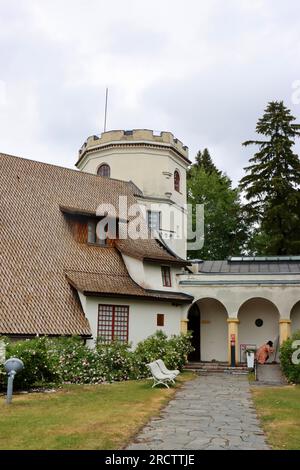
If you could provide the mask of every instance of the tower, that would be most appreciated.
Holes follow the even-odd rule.
[[[133,182],[141,192],[137,191],[138,202],[146,208],[149,227],[158,231],[170,248],[178,255],[184,257],[186,256],[186,241],[185,237],[186,217],[186,171],[190,163],[188,156],[188,149],[169,132],[155,133],[151,130],[138,129],[128,131],[120,130],[104,132],[100,137],[92,136],[87,139],[79,151],[79,157],[76,165],[79,170],[107,177]]]

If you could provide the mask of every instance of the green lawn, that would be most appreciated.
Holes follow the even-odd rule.
[[[256,407],[269,443],[273,449],[300,450],[300,385],[295,386],[289,386],[277,388],[262,387],[252,389],[254,401]]]
[[[0,397],[0,449],[91,449],[119,449],[125,446],[143,425],[165,405],[175,392],[175,388],[151,388],[152,382],[148,380],[123,382],[105,385],[83,386],[76,385],[64,387],[61,391],[50,394],[41,393],[37,394],[15,395],[12,405],[6,405],[3,396]],[[191,379],[195,376],[188,371],[180,375],[176,389],[185,381]]]

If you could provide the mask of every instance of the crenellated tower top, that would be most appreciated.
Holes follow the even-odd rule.
[[[104,148],[120,146],[141,146],[161,148],[168,148],[174,151],[177,155],[182,157],[187,163],[190,163],[188,157],[188,148],[170,132],[164,132],[166,131],[155,133],[154,131],[146,129],[136,129],[132,130],[115,130],[104,132],[100,135],[95,135],[88,137],[80,149],[76,166],[80,166],[80,163],[87,153],[93,153]]]

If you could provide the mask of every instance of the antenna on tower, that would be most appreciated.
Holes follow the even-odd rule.
[[[106,132],[107,115],[107,111],[108,97],[108,87],[106,88],[105,101],[105,106],[104,123],[104,132]]]

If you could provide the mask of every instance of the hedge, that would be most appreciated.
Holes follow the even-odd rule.
[[[167,366],[172,369],[182,369],[188,354],[193,349],[190,340],[190,334],[168,337],[162,332],[158,331],[147,339],[139,343],[134,351],[129,344],[125,344],[115,341],[107,345],[98,343],[95,348],[91,349],[78,337],[68,337],[54,338],[44,337],[16,342],[12,342],[5,338],[6,346],[6,357],[17,357],[24,362],[24,370],[15,376],[14,388],[26,390],[35,387],[57,386],[64,383],[81,384],[95,384],[132,379],[138,379],[149,376],[149,370],[145,367],[147,363],[160,358],[164,360]],[[7,377],[2,364],[0,370],[0,389],[6,389]]]
[[[280,348],[280,360],[282,369],[289,382],[300,383],[300,349],[299,345],[296,349],[292,347],[294,341],[300,341],[300,330],[292,334],[292,337],[283,342]],[[293,363],[293,357],[298,356],[298,364]],[[297,348],[299,351],[298,355],[296,354]]]

